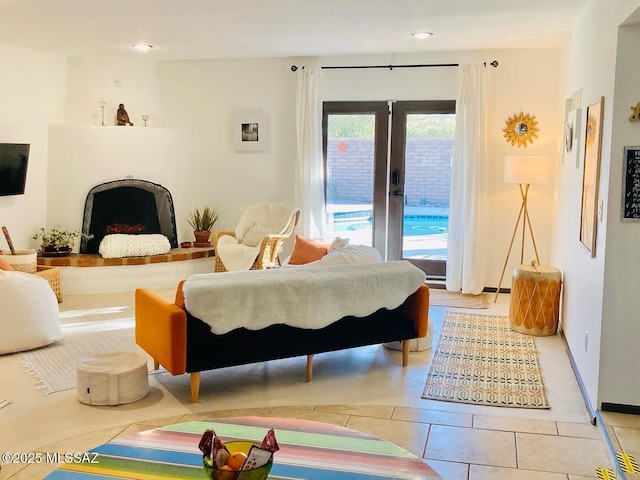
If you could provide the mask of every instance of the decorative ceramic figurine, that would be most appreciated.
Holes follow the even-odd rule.
[[[130,121],[128,114],[125,109],[124,104],[120,103],[119,106],[117,113],[117,125],[120,126],[131,126],[135,125]]]

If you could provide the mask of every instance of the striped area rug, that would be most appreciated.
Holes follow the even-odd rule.
[[[436,400],[470,404],[544,409],[550,407],[547,399],[537,352],[534,336],[514,332],[510,329],[508,317],[500,316],[448,312],[427,378],[422,398]]]
[[[90,456],[97,454],[98,462],[65,463],[46,477],[47,480],[115,479],[144,480],[206,479],[201,453],[197,446],[206,429],[213,429],[224,442],[236,440],[260,443],[269,429],[273,428],[280,448],[274,455],[272,468],[268,478],[274,480],[312,479],[337,480],[390,480],[441,479],[439,475],[426,463],[408,451],[383,439],[343,427],[312,421],[272,417],[236,417],[227,419],[219,418],[208,421],[193,421],[157,428],[118,438],[91,450]],[[239,478],[258,478],[249,473]]]

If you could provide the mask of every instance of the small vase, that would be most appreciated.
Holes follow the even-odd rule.
[[[194,243],[194,247],[207,247],[211,245],[210,241],[209,240],[211,233],[210,231],[194,231],[194,235],[196,240]]]

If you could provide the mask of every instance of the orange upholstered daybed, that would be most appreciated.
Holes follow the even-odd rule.
[[[174,375],[191,373],[191,402],[198,402],[200,372],[212,369],[304,355],[307,355],[307,381],[311,380],[313,354],[367,345],[406,340],[426,336],[428,318],[429,290],[423,281],[412,287],[420,277],[408,267],[397,262],[388,262],[364,268],[356,265],[345,265],[310,268],[301,275],[301,270],[274,272],[263,271],[214,273],[215,277],[193,276],[178,285],[174,304],[147,288],[136,289],[135,301],[136,341],[154,359],[156,366],[161,365]],[[247,284],[243,295],[253,294],[255,289],[274,289],[274,284],[310,283],[299,289],[287,290],[287,296],[294,296],[293,301],[300,303],[299,316],[308,315],[309,305],[327,305],[330,311],[333,302],[337,304],[350,298],[356,299],[397,296],[397,289],[408,292],[390,308],[379,308],[366,315],[357,316],[347,314],[317,328],[303,328],[296,326],[299,319],[293,318],[283,324],[277,313],[266,309],[261,311],[256,325],[240,325],[235,328],[226,328],[223,333],[214,333],[217,327],[194,316],[185,305],[195,305],[195,300],[189,297],[199,284],[199,295],[211,296],[221,301],[228,297],[225,288],[239,288]],[[335,298],[331,298],[331,285],[319,285],[322,297],[319,302],[314,287],[336,273],[341,276],[350,277],[351,292],[345,297],[344,287],[336,286]],[[246,312],[239,311],[252,308],[253,300],[248,300],[235,310],[240,318]],[[409,342],[403,342],[403,366],[408,364]],[[406,273],[415,278],[401,287]],[[228,309],[228,305],[221,304],[220,310]],[[239,282],[240,287],[228,287]]]

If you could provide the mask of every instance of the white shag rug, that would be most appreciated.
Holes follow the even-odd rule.
[[[145,353],[135,342],[133,319],[124,319],[115,321],[92,322],[85,328],[76,328],[74,333],[66,334],[63,327],[64,339],[45,347],[21,353],[21,363],[26,369],[28,373],[36,378],[38,382],[38,388],[46,395],[54,392],[77,388],[77,364],[80,359],[101,353],[112,352],[130,352]]]

